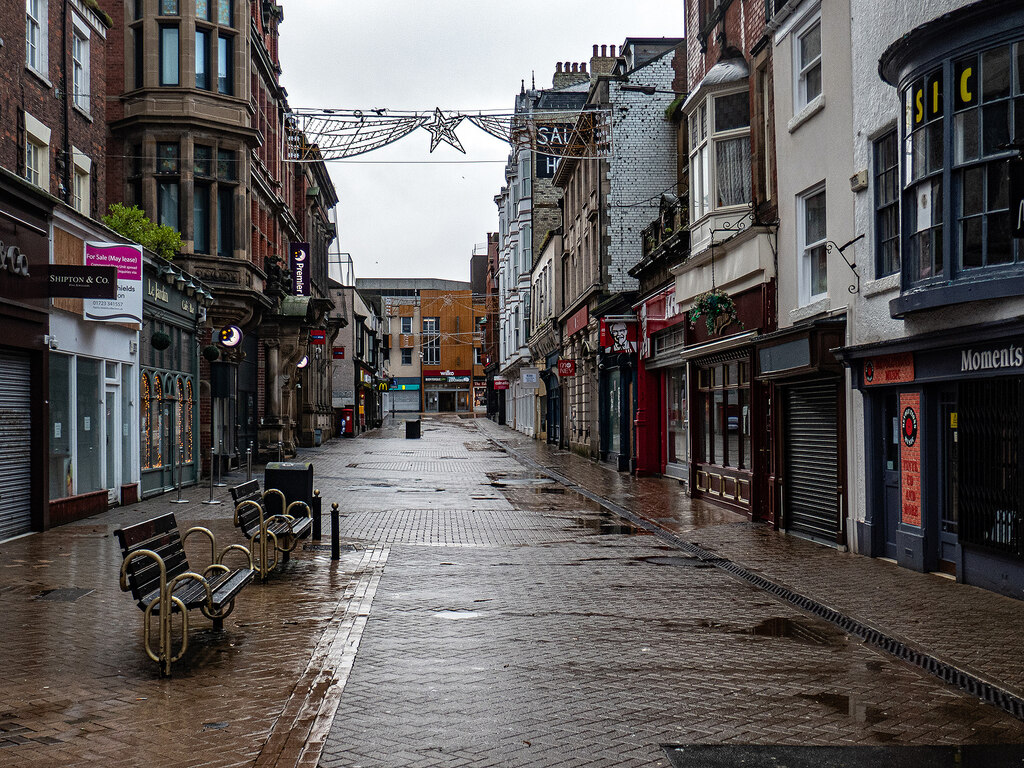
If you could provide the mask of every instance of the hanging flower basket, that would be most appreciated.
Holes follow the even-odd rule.
[[[202,351],[203,357],[210,362],[216,361],[220,356],[220,351],[217,346],[211,344],[204,347]]]
[[[167,349],[171,343],[171,338],[167,333],[159,331],[152,334],[151,341],[153,349],[160,351]]]
[[[709,334],[715,333],[732,323],[736,323],[742,328],[742,324],[738,319],[737,310],[733,299],[723,291],[717,289],[713,289],[698,296],[689,312],[689,319],[692,325],[703,317]]]

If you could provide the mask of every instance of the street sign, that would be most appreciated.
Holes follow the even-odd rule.
[[[521,384],[524,389],[539,389],[540,385],[539,369],[535,367],[527,367],[520,370]]]

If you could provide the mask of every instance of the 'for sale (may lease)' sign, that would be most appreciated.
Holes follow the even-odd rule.
[[[115,299],[87,299],[83,301],[84,317],[89,320],[101,322],[133,322],[142,323],[143,290],[142,281],[142,247],[137,245],[97,242],[85,242],[85,266],[98,267],[117,267],[117,294]]]

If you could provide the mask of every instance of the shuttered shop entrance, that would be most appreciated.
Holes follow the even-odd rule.
[[[396,412],[419,412],[420,408],[419,391],[404,391],[397,390],[386,393],[386,398],[390,399],[390,403],[384,402],[384,409],[387,414],[392,410]]]
[[[31,527],[31,415],[30,411],[31,373],[29,357],[0,351],[0,541],[18,535],[29,532]]]
[[[786,414],[785,425],[786,490],[785,509],[787,530],[802,533],[818,539],[835,542],[840,529],[838,489],[839,473],[838,459],[837,384],[818,383],[789,386],[785,391]]]

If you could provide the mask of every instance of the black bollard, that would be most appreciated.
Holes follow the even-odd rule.
[[[313,498],[311,511],[313,520],[312,525],[312,540],[317,541],[321,541],[321,519],[322,501],[320,495],[320,491],[315,489]]]
[[[339,512],[338,505],[335,501],[331,508],[331,523],[332,527],[331,536],[331,560],[340,560],[339,524]]]

